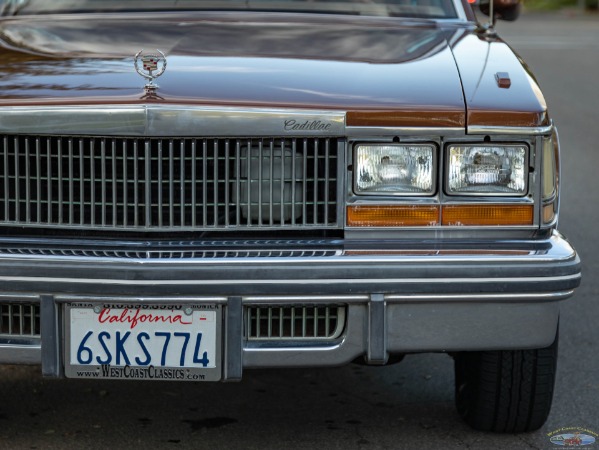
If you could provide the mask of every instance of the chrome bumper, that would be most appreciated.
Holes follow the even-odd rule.
[[[224,305],[224,379],[239,379],[243,368],[257,367],[328,366],[344,364],[362,356],[371,364],[383,364],[392,353],[533,348],[549,345],[554,339],[559,315],[559,301],[570,297],[580,282],[580,261],[575,251],[557,231],[546,240],[517,241],[474,247],[465,244],[458,248],[423,243],[410,249],[368,245],[348,247],[337,243],[336,250],[312,256],[178,258],[164,259],[61,255],[56,253],[0,254],[0,303],[9,299],[29,298],[41,302],[41,340],[13,346],[0,336],[0,363],[42,363],[45,375],[57,376],[61,374],[62,331],[60,325],[60,316],[63,303],[84,299],[89,302],[126,301],[131,303],[198,302],[220,303]],[[308,344],[284,342],[250,342],[243,339],[243,308],[249,305],[318,304],[347,304],[346,326],[342,336],[333,342]]]

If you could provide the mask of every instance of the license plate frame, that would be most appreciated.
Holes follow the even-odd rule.
[[[196,381],[220,381],[222,376],[223,313],[221,304],[180,303],[140,304],[124,302],[110,302],[94,303],[82,301],[66,303],[63,309],[64,374],[67,378],[94,379]],[[99,333],[105,333],[100,340]],[[92,333],[83,341],[88,332]]]

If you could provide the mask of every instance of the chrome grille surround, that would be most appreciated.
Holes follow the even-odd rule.
[[[341,336],[345,327],[346,305],[295,305],[291,306],[287,305],[273,306],[246,306],[245,311],[245,335],[248,341],[333,341]]]
[[[33,303],[7,302],[9,303],[0,303],[0,338],[39,338],[41,333],[40,310],[40,305]]]
[[[0,137],[0,226],[50,227],[56,229],[110,230],[119,231],[188,231],[207,230],[335,228],[339,226],[338,178],[339,142],[337,138],[289,137],[247,138],[195,138],[91,137],[25,135],[5,135]]]

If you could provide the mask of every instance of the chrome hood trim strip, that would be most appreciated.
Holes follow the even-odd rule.
[[[176,137],[197,136],[316,136],[320,137],[345,135],[345,113],[341,111],[270,109],[253,108],[247,109],[220,107],[187,107],[171,105],[108,105],[104,107],[71,106],[27,107],[12,107],[0,109],[0,133],[38,134],[57,135],[82,135]]]
[[[345,112],[337,110],[313,110],[265,108],[250,108],[164,105],[108,105],[104,107],[94,106],[69,106],[9,107],[0,109],[0,133],[14,133],[17,129],[19,134],[132,136],[132,137],[209,136],[313,136],[327,137],[349,135],[354,136],[391,135],[404,134],[417,136],[424,135],[443,135],[454,136],[466,133],[470,135],[482,134],[505,135],[549,135],[553,129],[553,124],[542,127],[510,127],[470,125],[466,128],[426,127],[354,127],[345,125]]]

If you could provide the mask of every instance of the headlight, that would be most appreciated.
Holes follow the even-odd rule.
[[[522,145],[453,145],[449,147],[449,156],[447,186],[447,193],[451,195],[500,195],[522,196],[527,193],[527,180],[528,176],[527,163],[527,147]]]
[[[361,144],[356,147],[356,167],[355,190],[357,194],[391,194],[414,195],[432,195],[435,189],[434,164],[435,147],[430,145],[369,144]]]

